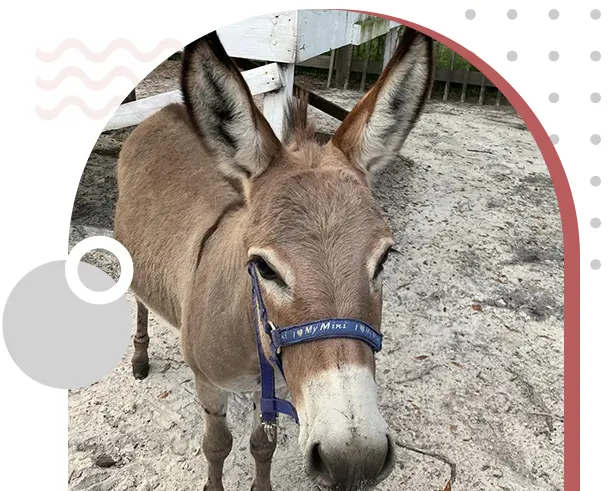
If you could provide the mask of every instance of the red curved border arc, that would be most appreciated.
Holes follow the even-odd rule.
[[[529,129],[539,148],[547,166],[552,180],[560,211],[564,244],[564,371],[564,454],[565,460],[564,477],[565,491],[578,490],[580,485],[580,249],[577,219],[573,197],[565,171],[553,144],[550,138],[540,122],[529,106],[513,87],[493,68],[469,50],[452,40],[423,26],[399,18],[373,12],[356,10],[357,12],[387,19],[413,28],[424,33],[443,44],[471,63],[498,88],[514,107]]]

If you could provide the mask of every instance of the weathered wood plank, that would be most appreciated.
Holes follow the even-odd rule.
[[[170,104],[183,101],[180,89],[155,96],[126,103],[118,107],[115,113],[103,130],[106,131],[137,125],[150,116],[164,107]],[[283,81],[280,74],[279,67],[275,62],[264,66],[241,72],[253,95],[264,93],[281,89],[283,86]]]
[[[359,45],[381,36],[393,29],[397,30],[402,24],[368,15],[362,15],[355,24],[351,43],[354,45]]]
[[[263,114],[273,129],[278,138],[282,140],[284,129],[284,112],[287,99],[293,97],[294,74],[295,64],[282,64],[278,66],[281,85],[281,89],[274,91],[264,93]]]
[[[170,104],[182,102],[182,97],[181,90],[175,90],[166,93],[123,104],[119,106],[114,114],[104,129],[104,131],[114,130],[137,125],[153,114]]]
[[[384,34],[390,29],[400,25],[397,23],[354,12],[324,9],[315,10],[293,10],[259,16],[218,29],[218,35],[229,56],[287,63],[301,62],[336,48],[342,47],[350,44],[357,45]]]
[[[232,57],[246,58],[288,63],[293,63],[296,59],[297,29],[297,11],[283,11],[275,14],[259,16],[218,29],[218,35],[228,54]]]
[[[359,45],[384,34],[392,28],[400,26],[400,24],[368,15],[355,12],[337,10],[321,9],[317,10],[297,10],[297,21],[298,43],[296,51],[296,64],[331,50],[350,45]]]
[[[294,95],[299,98],[307,95],[309,105],[314,107],[335,118],[341,121],[345,119],[349,112],[336,104],[314,93],[307,90],[296,84],[294,86]]]
[[[271,63],[266,65],[242,72],[243,77],[253,95],[260,94],[279,89],[284,86],[281,77],[281,71],[277,63]]]

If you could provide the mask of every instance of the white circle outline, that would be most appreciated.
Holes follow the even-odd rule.
[[[102,305],[110,303],[118,299],[125,294],[131,283],[133,276],[133,264],[131,256],[124,246],[113,238],[104,236],[93,236],[85,239],[76,244],[69,253],[65,265],[65,276],[69,287],[78,298],[88,303],[93,304]],[[121,273],[117,283],[107,290],[99,292],[91,290],[84,285],[81,281],[78,272],[78,267],[80,263],[80,259],[87,253],[96,249],[101,249],[106,250],[114,254],[120,263]]]

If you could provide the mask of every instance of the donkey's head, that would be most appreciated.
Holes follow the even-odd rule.
[[[306,123],[306,104],[292,104],[288,111],[282,143],[257,108],[240,72],[225,52],[215,32],[186,47],[183,67],[183,91],[188,111],[207,149],[212,152],[225,175],[234,181],[242,193],[248,216],[247,229],[242,238],[248,257],[255,262],[269,318],[279,327],[328,318],[355,318],[380,330],[382,303],[382,269],[393,244],[392,235],[375,202],[369,185],[372,173],[397,155],[420,113],[429,89],[432,66],[431,39],[408,28],[400,46],[373,89],[355,106],[328,144],[317,143],[314,132]],[[389,475],[394,462],[394,445],[385,421],[378,411],[375,390],[375,365],[372,349],[361,341],[341,338],[314,341],[285,348],[282,354],[285,377],[300,418],[300,444],[310,473],[319,484],[338,490],[365,489]]]

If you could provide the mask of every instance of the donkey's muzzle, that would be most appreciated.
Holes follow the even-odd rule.
[[[335,437],[313,442],[309,447],[307,453],[307,469],[311,477],[325,487],[334,491],[350,491],[370,489],[388,476],[394,467],[394,444],[389,434],[367,435],[358,435],[355,430],[348,438],[339,443],[335,441]]]

